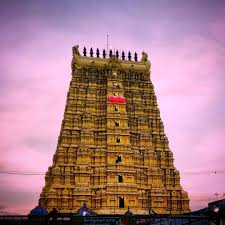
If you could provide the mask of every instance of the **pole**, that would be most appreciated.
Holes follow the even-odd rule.
[[[107,57],[108,55],[108,50],[109,42],[108,41],[109,35],[107,33],[107,45],[106,48],[107,46],[106,52]]]
[[[216,196],[216,201],[220,200],[219,199],[218,196],[220,195],[216,192],[214,195]]]

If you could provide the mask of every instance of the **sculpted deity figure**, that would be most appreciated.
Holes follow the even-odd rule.
[[[74,54],[80,56],[81,56],[81,55],[79,51],[79,45],[77,45],[73,47],[73,56]]]
[[[55,166],[52,170],[52,173],[55,175],[57,175],[61,174],[60,169],[57,165],[56,168]]]
[[[143,51],[142,54],[141,62],[142,61],[143,62],[147,62],[148,60],[148,54],[147,53]]]
[[[75,68],[81,68],[75,63],[77,62],[77,58],[82,55],[80,54],[79,49],[79,45],[77,45],[73,47],[73,56],[71,64],[71,69],[73,70]]]
[[[147,68],[148,71],[151,67],[151,64],[149,60],[148,59],[148,54],[147,53],[143,51],[142,54],[141,62],[144,62],[146,64]]]

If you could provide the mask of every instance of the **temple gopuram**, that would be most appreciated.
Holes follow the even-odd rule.
[[[53,164],[49,167],[45,177],[45,185],[40,196],[40,204],[49,211],[56,209],[63,214],[77,211],[84,203],[97,214],[123,214],[129,209],[134,214],[181,214],[189,212],[189,201],[188,194],[181,187],[179,173],[174,166],[173,154],[170,149],[168,139],[165,133],[163,123],[161,119],[156,97],[151,79],[151,65],[147,53],[143,52],[141,60],[138,61],[136,52],[133,60],[130,51],[126,57],[123,51],[120,56],[118,51],[107,54],[104,49],[102,54],[97,48],[95,55],[92,47],[87,57],[87,51],[85,47],[81,56],[77,45],[72,50],[73,54],[71,66],[72,76],[68,93],[65,110],[57,146],[53,159]]]

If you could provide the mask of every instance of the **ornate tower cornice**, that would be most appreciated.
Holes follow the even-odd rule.
[[[95,66],[101,68],[110,67],[114,65],[119,67],[124,70],[133,70],[143,72],[149,72],[151,65],[150,61],[148,59],[148,54],[143,51],[141,60],[139,61],[126,60],[118,59],[120,57],[116,57],[116,55],[112,54],[111,57],[107,58],[93,57],[81,56],[78,45],[77,45],[73,47],[73,53],[72,64],[75,68],[79,68],[82,66],[86,67],[87,66]]]

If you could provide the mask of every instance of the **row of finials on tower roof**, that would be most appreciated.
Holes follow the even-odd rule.
[[[113,51],[111,50],[109,50],[109,58],[113,57],[113,56],[117,58],[118,60],[119,58],[119,53],[118,49],[113,55]],[[122,51],[121,58],[122,60],[126,60],[125,57],[125,53],[126,52]],[[87,56],[87,51],[85,46],[83,49],[83,56]],[[105,49],[103,49],[103,53],[102,54],[103,58],[107,58],[106,57],[107,54]],[[90,52],[90,57],[94,57],[93,47],[92,49],[91,47]],[[96,51],[96,55],[99,59],[100,55],[100,52],[98,48],[97,49]],[[128,55],[128,60],[132,60],[131,52],[129,50]],[[135,51],[134,56],[134,60],[137,61],[137,54]]]

